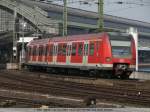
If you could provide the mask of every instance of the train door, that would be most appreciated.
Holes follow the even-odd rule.
[[[66,56],[67,52],[67,43],[65,43],[63,44],[62,53],[62,62],[65,63],[66,63],[66,58],[67,54]]]
[[[64,63],[66,62],[66,52],[67,44],[65,43],[59,43],[58,46],[58,51],[57,58],[57,62]]]
[[[73,43],[68,43],[67,47],[66,58],[66,64],[69,65],[70,64],[71,56],[71,44]]]
[[[43,52],[44,50],[42,45],[39,46],[39,50],[38,61],[41,62],[43,61],[42,57],[43,59]]]
[[[57,60],[58,48],[58,43],[54,43],[53,48],[53,64],[56,64]]]
[[[90,41],[89,44],[89,50],[88,59],[88,63],[96,63],[100,62],[100,41]]]
[[[102,43],[101,45],[102,41],[101,40],[97,40],[96,42],[95,40],[95,47],[96,57],[96,61],[97,63],[101,63],[102,55],[101,53],[102,49],[101,51],[102,47],[101,49],[102,45],[101,47]]]
[[[54,47],[53,49],[54,45],[53,44],[49,44],[48,48],[47,61],[49,64],[53,62],[53,61],[54,50],[53,52]]]
[[[39,50],[39,45],[37,45],[36,48],[36,52],[35,53],[36,57],[36,61],[38,61],[39,54],[38,56]]]
[[[71,58],[71,63],[76,63],[77,59],[76,60],[77,52],[77,42],[73,42],[72,45]]]
[[[36,54],[37,46],[33,46],[32,55],[32,61],[36,61],[37,53]]]
[[[46,46],[44,48],[44,62],[47,62],[48,56],[48,44],[46,44]]]
[[[31,61],[33,61],[33,50],[34,46],[31,46],[31,59],[30,57]]]
[[[88,50],[89,44],[87,40],[84,44],[83,57],[83,62],[82,62],[85,67],[88,61]]]
[[[76,42],[72,43],[72,48],[71,59],[71,63],[82,63],[83,57],[83,42]]]
[[[28,46],[27,59],[27,61],[32,61],[32,46]]]
[[[84,43],[83,42],[79,42],[77,46],[77,50],[76,61],[78,63],[82,63],[83,57],[83,47]]]
[[[42,62],[45,62],[45,44],[43,47],[42,60]]]

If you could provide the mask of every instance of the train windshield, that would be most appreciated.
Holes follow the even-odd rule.
[[[110,35],[110,41],[112,48],[112,53],[113,57],[122,58],[130,58],[131,56],[131,37],[128,36],[130,35]]]

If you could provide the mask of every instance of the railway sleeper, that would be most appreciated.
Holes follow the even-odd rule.
[[[16,101],[14,100],[5,100],[1,102],[0,103],[0,107],[9,107],[15,105],[16,105]]]

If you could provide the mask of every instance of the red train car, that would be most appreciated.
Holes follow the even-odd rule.
[[[105,33],[91,34],[78,35],[63,37],[58,37],[46,39],[32,40],[27,46],[28,48],[27,53],[27,57],[25,65],[29,68],[43,68],[51,70],[49,71],[58,72],[58,71],[65,72],[76,72],[87,71],[91,75],[98,75],[103,76],[104,74],[109,77],[113,77],[128,78],[129,76],[135,68],[136,56],[135,48],[135,44],[134,40],[131,35],[125,33],[107,32],[109,33],[103,32]]]

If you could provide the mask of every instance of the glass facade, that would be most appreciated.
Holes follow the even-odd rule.
[[[150,63],[150,50],[139,50],[138,54],[139,52],[138,56],[139,54],[139,64],[142,63]]]
[[[14,18],[13,20],[13,15],[7,11],[3,9],[0,9],[0,31],[12,31],[13,30],[13,26],[14,20],[13,22]]]
[[[5,9],[0,9],[0,32],[7,31],[13,31],[14,27],[14,15]],[[16,20],[16,33],[22,33],[23,31],[26,32],[32,32],[30,31],[34,32],[32,31],[36,32],[35,28],[34,28],[29,24],[26,22],[27,21],[23,19],[25,18],[19,18],[19,20]],[[26,24],[24,28],[23,29],[23,24]]]

